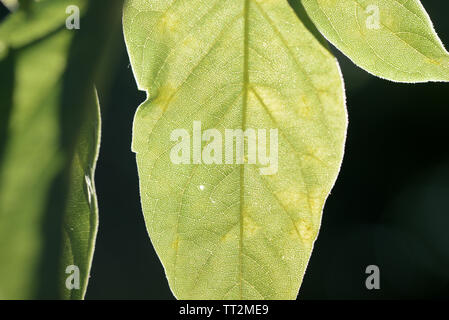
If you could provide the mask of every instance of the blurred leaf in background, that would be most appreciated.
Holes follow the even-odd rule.
[[[13,11],[17,9],[19,4],[18,0],[1,0],[0,2],[2,2],[6,8],[7,8],[11,11]]]
[[[114,21],[120,20],[121,1],[94,1],[43,0],[39,2],[28,2],[0,23],[0,243],[0,298],[8,299],[21,298],[84,298],[93,252],[97,227],[97,208],[93,175],[99,146],[100,119],[97,99],[94,89],[94,83],[101,69],[100,61]],[[81,12],[81,30],[66,29],[67,9],[69,5],[77,5]],[[75,264],[80,270],[80,290],[67,290],[65,280],[69,275],[65,273],[66,267]]]

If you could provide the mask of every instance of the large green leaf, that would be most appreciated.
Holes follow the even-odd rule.
[[[291,299],[296,298],[319,229],[324,202],[334,183],[341,164],[347,123],[343,85],[336,60],[304,21],[300,21],[286,1],[223,0],[129,0],[124,7],[124,32],[132,65],[139,88],[148,92],[148,99],[139,108],[135,117],[132,149],[136,152],[139,171],[141,199],[147,228],[153,244],[164,266],[174,296],[183,299]],[[243,164],[236,163],[236,156],[232,158],[234,164],[175,164],[170,156],[176,143],[170,140],[174,129],[183,129],[190,135],[195,121],[201,121],[202,130],[214,128],[225,138],[225,129],[278,129],[278,169],[268,174],[261,174],[262,162],[251,164],[248,156]],[[213,144],[202,143],[203,155]]]
[[[92,72],[83,73],[84,82],[76,81],[73,70],[83,71],[82,64],[71,53],[79,51],[74,44],[83,44],[73,31],[65,29],[66,6],[77,5],[84,11],[87,1],[43,0],[38,3],[33,2],[27,10],[19,9],[0,25],[0,42],[3,48],[3,58],[0,62],[1,103],[0,114],[1,127],[0,136],[0,298],[6,299],[51,298],[68,298],[79,299],[84,297],[91,264],[97,226],[97,208],[93,177],[99,143],[99,111],[92,81]],[[80,288],[69,291],[66,286],[66,267],[74,264],[80,269]]]
[[[434,30],[431,20],[419,0],[307,0],[294,0],[302,3],[310,17],[325,37],[360,67],[377,76],[395,81],[404,82],[449,81],[449,55]]]

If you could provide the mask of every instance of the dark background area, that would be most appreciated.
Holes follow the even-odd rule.
[[[299,299],[376,299],[449,298],[449,83],[398,84],[376,78],[363,71],[335,50],[341,66],[346,86],[349,126],[345,157],[341,173],[324,209],[322,227],[299,295]],[[160,262],[147,235],[140,206],[137,171],[134,154],[130,150],[132,121],[136,108],[145,98],[144,93],[137,91],[121,33],[117,33],[110,50],[114,67],[107,70],[107,80],[98,85],[103,116],[101,152],[96,173],[96,182],[100,211],[100,226],[87,299],[173,299]],[[449,2],[441,0],[423,1],[443,42],[449,47]],[[380,269],[381,289],[368,291],[365,286],[365,270],[368,265],[377,265]]]

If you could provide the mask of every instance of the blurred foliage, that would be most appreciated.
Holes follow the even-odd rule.
[[[349,117],[349,128],[345,159],[340,176],[324,210],[321,231],[299,295],[299,299],[370,299],[449,298],[449,278],[448,274],[449,254],[449,168],[449,84],[431,83],[414,85],[393,83],[376,78],[357,68],[346,58],[335,50],[346,82]],[[97,68],[96,80],[102,112],[102,144],[96,174],[96,186],[101,214],[99,231],[87,299],[173,299],[161,265],[148,239],[140,206],[137,171],[134,155],[131,151],[132,122],[136,107],[145,100],[145,93],[138,92],[129,64],[120,27],[120,12],[109,9],[111,1],[95,1],[97,9],[92,19],[93,27],[81,29],[84,39],[91,39],[89,51],[72,48],[72,55],[85,62],[71,71],[72,77],[85,78],[90,69],[86,55],[92,54],[99,55],[102,47],[108,53],[95,60]],[[449,1],[423,1],[444,44],[449,44]],[[369,291],[365,287],[366,265],[378,264],[381,274],[381,289]],[[12,82],[4,79],[7,68],[0,71],[0,109],[4,108]],[[6,117],[0,117],[0,147],[5,139]],[[3,238],[0,233],[0,247],[14,245],[12,240]],[[47,230],[45,235],[59,234],[59,229]],[[7,12],[0,4],[0,21]]]
[[[0,150],[0,297],[9,299],[22,298],[83,298],[86,287],[97,227],[97,209],[93,181],[93,176],[98,149],[99,121],[98,105],[94,90],[94,83],[101,65],[99,61],[106,47],[107,35],[112,31],[109,19],[119,20],[121,4],[119,0],[105,10],[104,2],[89,5],[81,23],[85,24],[85,29],[76,33],[65,28],[67,5],[77,4],[83,13],[88,1],[46,0],[19,9],[4,20],[0,26],[1,58],[0,62],[1,78],[0,96],[1,100],[0,117],[1,125]],[[68,291],[65,286],[66,267],[73,264],[77,265],[81,272],[81,290]],[[104,15],[99,21],[96,16],[100,10]],[[97,28],[97,22],[106,27]]]

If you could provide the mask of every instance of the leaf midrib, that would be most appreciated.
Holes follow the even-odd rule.
[[[249,67],[248,63],[249,57],[249,10],[250,0],[245,0],[244,5],[243,20],[244,18],[244,34],[243,41],[244,39],[243,72],[243,90],[242,113],[242,131],[244,132],[246,129],[246,116],[248,99],[249,77]],[[243,297],[243,292],[242,288],[243,278],[243,235],[244,231],[243,222],[244,194],[244,185],[245,181],[244,176],[244,164],[240,164],[240,227],[239,250],[239,291],[240,299],[244,298]]]

